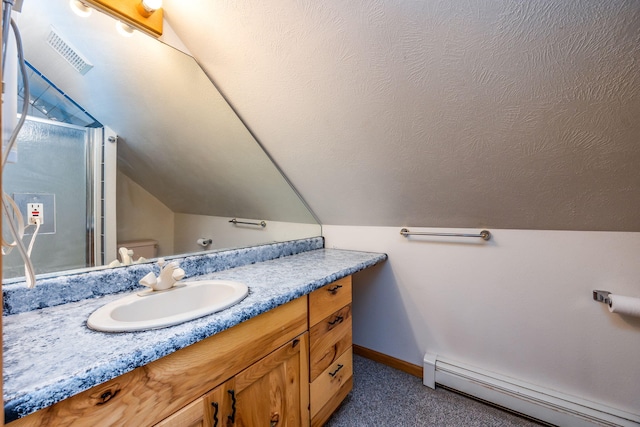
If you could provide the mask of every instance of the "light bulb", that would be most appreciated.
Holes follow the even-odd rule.
[[[74,13],[82,17],[86,17],[90,16],[92,12],[92,8],[87,5],[81,1],[79,0],[70,0],[69,4]]]
[[[138,5],[137,9],[141,15],[147,17],[151,16],[154,12],[162,7],[162,0],[142,0]]]
[[[134,28],[133,28],[127,24],[120,21],[116,21],[116,28],[119,34],[125,37],[132,37],[134,33]]]

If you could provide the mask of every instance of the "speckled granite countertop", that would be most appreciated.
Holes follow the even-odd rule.
[[[132,333],[105,333],[92,331],[86,327],[86,320],[91,313],[108,302],[121,298],[123,294],[109,295],[21,313],[4,317],[4,383],[5,417],[7,422],[51,405],[66,398],[146,364],[295,299],[336,280],[386,260],[385,254],[359,252],[330,249],[318,249],[302,253],[203,275],[191,279],[224,279],[244,282],[250,287],[250,293],[242,302],[224,311],[168,328]]]

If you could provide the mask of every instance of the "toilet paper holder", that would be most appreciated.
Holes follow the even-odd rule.
[[[198,239],[197,240],[197,244],[203,247],[206,247],[212,244],[213,243],[212,239],[208,238],[200,238]]]
[[[596,301],[604,303],[610,306],[611,306],[611,300],[608,296],[612,293],[611,292],[600,290],[594,290],[593,293],[593,299]]]

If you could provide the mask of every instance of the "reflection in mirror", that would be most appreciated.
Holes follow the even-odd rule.
[[[41,272],[82,267],[95,264],[92,249],[92,225],[95,220],[92,199],[93,184],[92,175],[93,166],[92,161],[97,141],[102,138],[102,130],[29,117],[20,131],[17,143],[20,147],[18,163],[7,163],[3,178],[4,191],[10,194],[20,209],[23,218],[29,218],[28,203],[42,203],[41,215],[46,220],[37,231],[33,225],[25,229],[25,241],[31,241],[35,237],[32,262],[42,267]],[[4,277],[24,276],[23,260],[16,249],[3,258]]]
[[[107,265],[118,258],[118,244],[148,241],[155,250],[151,256],[164,256],[320,236],[320,227],[311,213],[192,57],[166,44],[138,32],[126,39],[117,33],[113,19],[95,11],[86,19],[73,14],[67,0],[25,0],[21,12],[15,16],[23,38],[25,54],[34,78],[44,76],[35,86],[40,90],[30,98],[32,119],[24,137],[37,125],[47,127],[49,153],[35,151],[44,159],[40,165],[28,159],[29,143],[18,143],[18,163],[7,167],[26,168],[29,172],[16,173],[4,186],[8,193],[52,195],[55,202],[48,218],[55,219],[55,232],[38,235],[32,252],[37,274],[95,265]],[[80,185],[76,176],[89,173],[94,160],[102,156],[101,163],[83,183],[91,191],[77,204],[87,206],[80,220],[69,212],[71,204],[62,195],[72,185]],[[61,134],[80,133],[87,124],[92,127],[89,133],[99,140],[91,142],[89,137],[79,137],[76,156],[83,155],[89,167],[85,168],[76,157],[74,161],[65,146],[71,144]],[[53,47],[52,38],[61,40],[84,65],[75,68]],[[53,242],[74,228],[79,229],[84,239]],[[267,227],[229,223],[232,218],[250,222],[266,221]],[[4,273],[5,278],[21,274],[18,266],[12,265]],[[61,99],[74,101],[58,108],[67,114],[52,114]],[[72,117],[83,114],[90,118],[79,126]],[[61,254],[68,252],[81,253],[68,263]],[[60,178],[53,178],[53,164],[62,174]],[[61,188],[47,187],[55,181]],[[114,160],[117,146],[117,171]],[[173,34],[165,24],[166,34]]]

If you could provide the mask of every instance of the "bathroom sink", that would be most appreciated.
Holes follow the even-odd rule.
[[[112,332],[139,331],[161,328],[178,324],[226,309],[236,304],[246,297],[249,288],[243,283],[223,280],[203,280],[199,281],[180,282],[174,287],[165,291],[143,291],[135,294],[131,294],[103,306],[90,315],[87,321],[88,327],[97,331]]]

